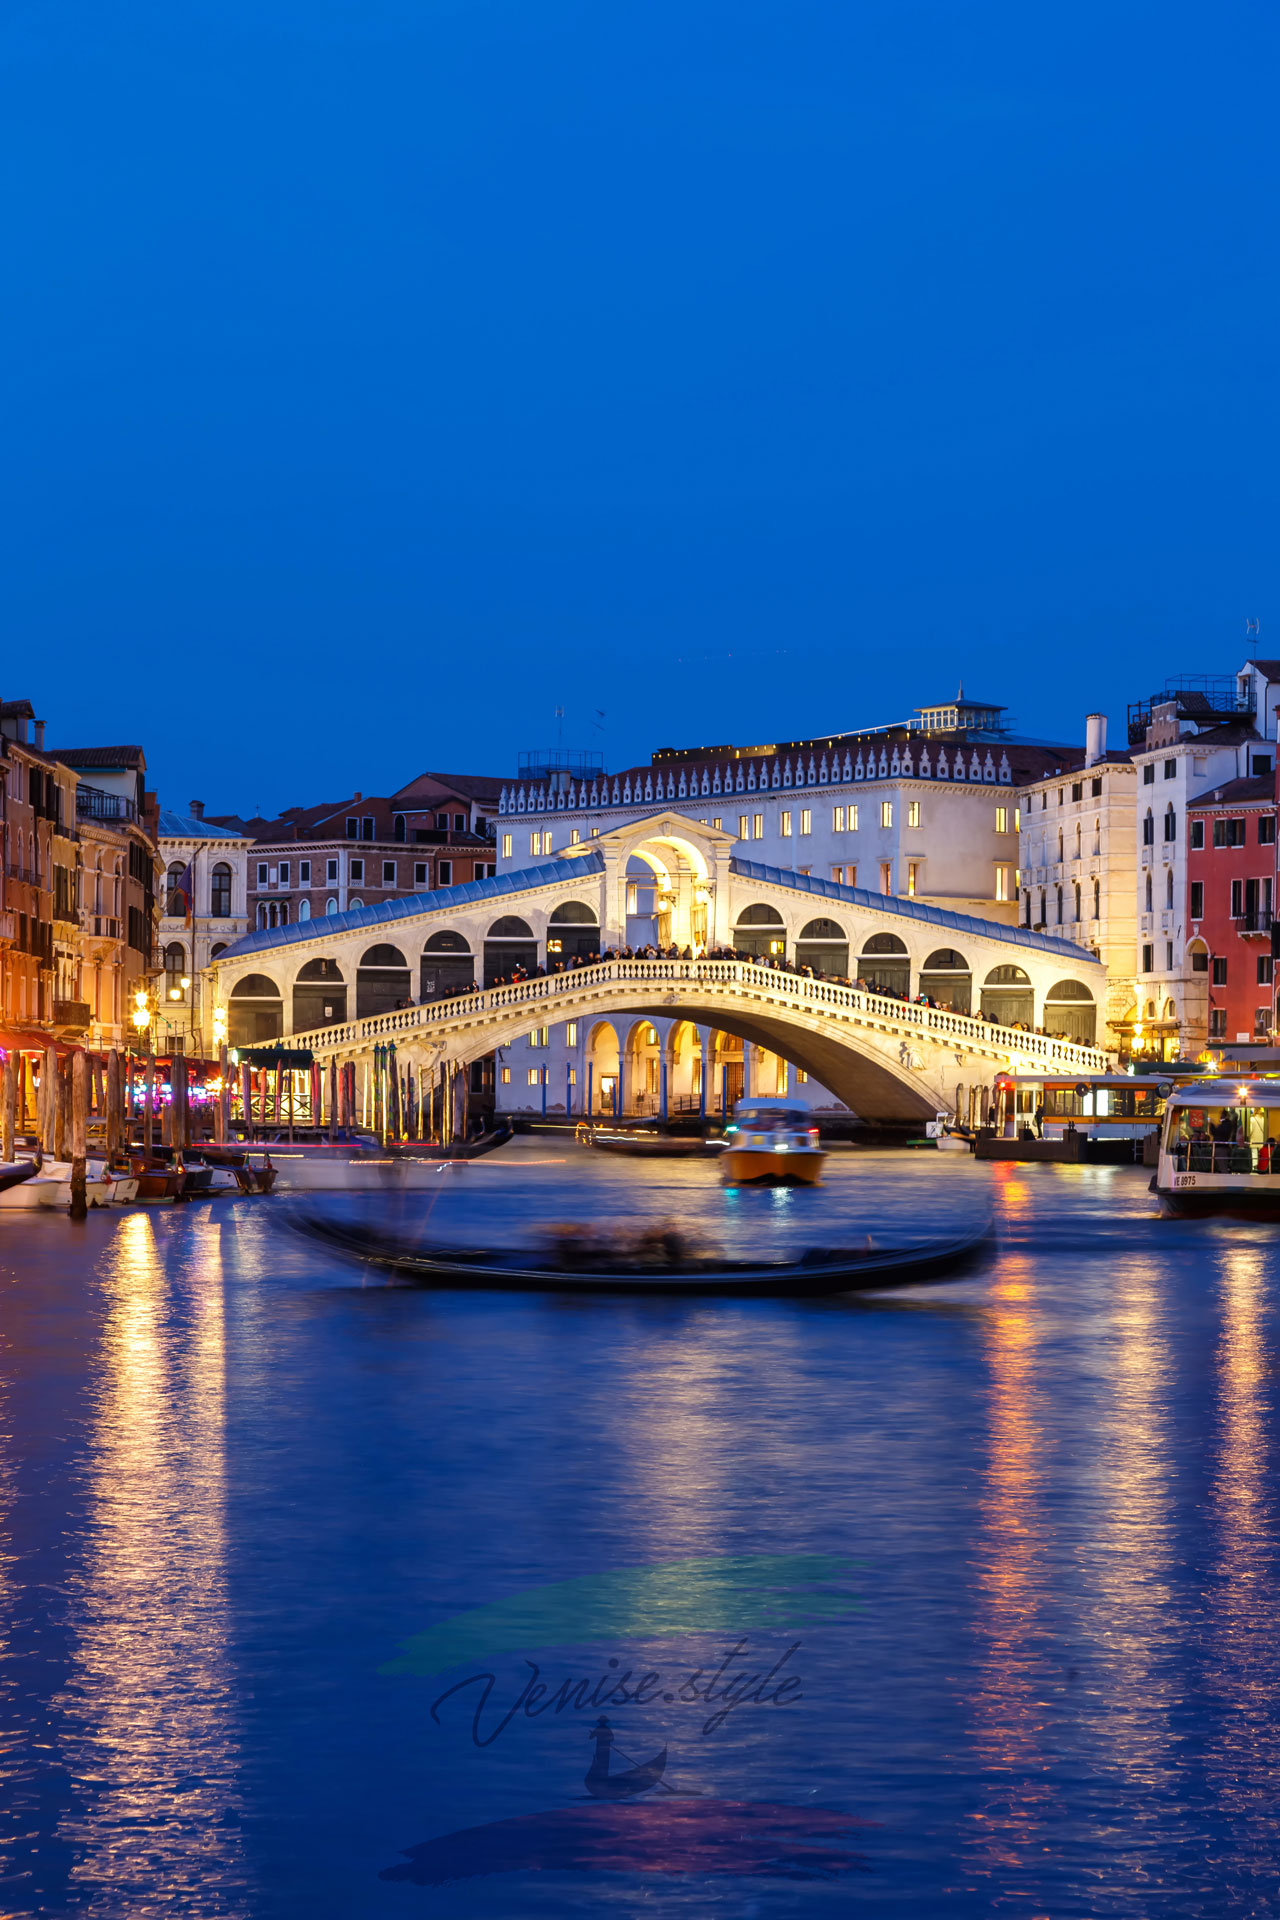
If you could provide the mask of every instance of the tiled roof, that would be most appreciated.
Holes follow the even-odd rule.
[[[1189,810],[1250,803],[1274,803],[1276,795],[1275,775],[1240,777],[1187,802]]]
[[[576,858],[553,860],[484,879],[400,897],[371,906],[318,917],[281,928],[255,931],[224,950],[221,960],[365,928],[383,926],[434,911],[452,911],[487,900],[498,900],[604,871],[604,854],[592,851]]]
[[[1101,965],[1096,955],[1070,941],[1039,933],[1034,930],[929,906],[919,901],[898,896],[887,896],[864,889],[830,882],[818,877],[730,856],[730,869],[741,877],[892,916],[919,921],[981,937],[1057,953],[1081,963]]]
[[[193,816],[183,816],[161,808],[158,814],[157,836],[161,838],[188,839],[236,839],[244,837],[234,831]]]
[[[47,749],[51,756],[69,765],[104,768],[125,767],[142,767],[145,763],[144,751],[140,745],[117,745],[96,747],[56,747]]]

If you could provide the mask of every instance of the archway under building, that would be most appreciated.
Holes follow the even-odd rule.
[[[859,958],[858,973],[859,981],[874,989],[908,998],[910,990],[910,963],[905,943],[893,933],[877,933],[866,940]]]
[[[1042,1024],[1046,1033],[1091,1047],[1095,1042],[1097,1012],[1096,1005],[1087,987],[1082,982],[1066,979],[1056,982],[1045,998]]]
[[[816,976],[847,978],[849,970],[849,944],[846,930],[837,922],[827,918],[818,918],[807,923],[799,934],[795,950],[795,963],[800,968],[809,967]]]
[[[466,991],[474,983],[475,963],[467,938],[455,929],[443,929],[431,935],[425,942],[420,960],[420,998],[423,1003]]]
[[[1009,1027],[1021,1025],[1031,1029],[1034,1025],[1034,992],[1029,976],[1020,966],[1004,963],[989,971],[982,986],[980,1011],[983,1017]]]
[[[519,916],[507,915],[501,917],[490,926],[484,940],[484,984],[487,989],[501,980],[510,981],[517,969],[531,974],[538,964],[537,941],[530,926]]]
[[[390,1011],[409,1003],[411,990],[409,964],[399,948],[388,943],[381,943],[366,950],[361,958],[356,974],[356,1017],[361,1018]]]
[[[972,974],[965,956],[954,948],[938,948],[928,955],[919,974],[919,992],[939,1005],[966,1015],[970,1013],[972,1001]]]
[[[347,987],[337,960],[323,957],[308,961],[300,970],[293,989],[293,1032],[302,1033],[327,1025],[345,1021],[347,1017]]]
[[[586,1082],[582,1097],[590,1114],[609,1116],[615,1113],[620,1057],[618,1034],[611,1021],[601,1020],[594,1023],[587,1037],[585,1052]]]
[[[551,972],[557,964],[566,965],[573,959],[586,961],[598,958],[600,947],[600,935],[597,915],[593,908],[581,901],[567,901],[556,907],[549,917],[546,940],[547,968]]]
[[[228,1006],[228,1044],[236,1048],[251,1046],[279,1037],[283,1031],[283,1000],[279,988],[269,976],[262,974],[250,974],[243,977],[232,989]]]

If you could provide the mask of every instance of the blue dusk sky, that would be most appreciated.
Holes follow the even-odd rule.
[[[11,0],[0,25],[6,194],[0,696],[32,698],[58,744],[140,740],[165,803],[241,811],[393,789],[424,767],[509,773],[520,750],[563,737],[626,766],[660,745],[777,739],[893,720],[956,686],[1008,703],[1026,732],[1072,739],[1098,703],[1113,716],[1171,672],[1231,672],[1249,650],[1277,656],[1277,13],[1274,5],[984,0],[252,0]]]

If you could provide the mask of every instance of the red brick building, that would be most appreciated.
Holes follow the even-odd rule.
[[[1276,1029],[1274,967],[1271,932],[1276,900],[1277,774],[1236,779],[1190,802],[1187,809],[1189,956],[1203,1016],[1201,1031],[1209,1045],[1272,1042]]]
[[[254,928],[290,924],[492,875],[496,869],[494,826],[502,783],[489,777],[425,773],[390,797],[357,794],[340,801],[287,809],[277,820],[210,815],[213,824],[250,835],[247,897],[249,922]]]

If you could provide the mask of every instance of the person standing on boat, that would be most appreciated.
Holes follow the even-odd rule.
[[[1043,1122],[1046,1108],[1042,1097],[1035,1108],[1034,1119],[1037,1137],[1043,1139]]]

